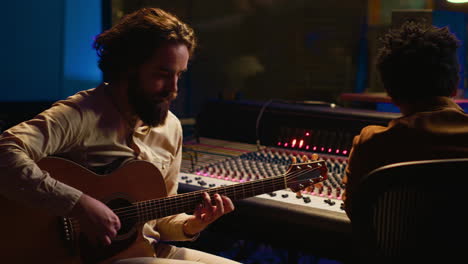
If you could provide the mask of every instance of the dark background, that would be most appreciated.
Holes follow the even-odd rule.
[[[160,7],[174,13],[193,27],[198,35],[199,45],[188,72],[180,82],[180,96],[171,109],[181,118],[194,118],[206,100],[213,99],[268,101],[273,99],[293,102],[314,101],[332,102],[342,106],[354,106],[341,99],[341,93],[384,92],[372,65],[378,43],[377,39],[392,23],[392,11],[430,9],[428,16],[435,25],[448,25],[462,41],[459,58],[464,67],[466,60],[466,15],[468,4],[453,4],[443,0],[404,0],[394,1],[372,0],[333,0],[323,1],[301,0],[103,0],[57,0],[43,1],[3,1],[1,59],[0,128],[29,117],[56,101],[82,90],[92,88],[100,83],[102,76],[96,65],[97,58],[91,46],[94,36],[110,26],[124,14],[144,6]],[[462,66],[459,98],[466,98],[465,68]]]

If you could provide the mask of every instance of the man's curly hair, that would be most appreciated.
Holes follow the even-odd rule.
[[[406,102],[411,102],[421,97],[444,96],[451,96],[456,89],[459,79],[459,66],[456,54],[456,51],[459,46],[459,40],[451,33],[447,27],[440,28],[422,23],[407,21],[400,28],[391,30],[380,39],[383,44],[377,55],[377,68],[384,86],[388,93],[395,101]]]
[[[181,21],[175,16],[157,8],[142,8],[123,17],[118,23],[108,30],[98,35],[93,44],[99,58],[98,65],[104,74],[105,80],[118,80],[122,74],[132,67],[137,67],[147,61],[161,44],[168,41],[185,44],[189,51],[191,57],[196,46],[196,40],[193,29]]]

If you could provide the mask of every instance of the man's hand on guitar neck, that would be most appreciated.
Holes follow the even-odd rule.
[[[71,212],[70,216],[78,220],[80,225],[80,229],[94,245],[110,245],[112,240],[116,235],[121,226],[119,218],[111,209],[101,202],[85,194],[83,194],[78,201]]]
[[[184,233],[189,236],[193,236],[199,233],[207,227],[211,223],[223,215],[232,212],[235,208],[233,203],[230,198],[223,195],[215,194],[213,197],[215,201],[215,205],[213,205],[211,198],[206,191],[203,195],[203,203],[196,208],[193,216],[187,220],[183,227]]]

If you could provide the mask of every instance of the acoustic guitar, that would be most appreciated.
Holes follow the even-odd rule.
[[[144,161],[132,161],[110,174],[98,175],[75,163],[61,158],[47,157],[38,162],[39,168],[49,172],[52,177],[68,185],[72,186],[101,201],[111,208],[121,220],[121,227],[117,236],[109,246],[93,246],[80,231],[77,219],[56,216],[39,209],[31,208],[4,198],[0,196],[0,207],[2,211],[0,222],[2,229],[0,241],[0,259],[5,263],[87,264],[92,263],[107,264],[116,259],[153,255],[153,249],[143,238],[142,229],[145,222],[167,216],[185,212],[190,214],[202,200],[202,193],[206,192],[211,196],[217,193],[228,196],[234,201],[282,189],[289,188],[295,192],[327,179],[327,168],[324,161],[311,161],[303,163],[292,164],[285,174],[247,182],[207,189],[171,196],[167,196],[164,181],[158,169],[151,163]]]

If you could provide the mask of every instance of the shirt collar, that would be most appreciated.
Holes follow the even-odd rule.
[[[422,98],[415,103],[407,104],[406,107],[407,111],[407,115],[410,115],[419,112],[426,112],[439,111],[444,109],[453,108],[461,112],[463,112],[462,108],[450,98],[442,96],[438,96],[436,97]]]

